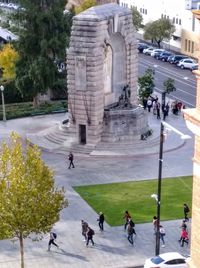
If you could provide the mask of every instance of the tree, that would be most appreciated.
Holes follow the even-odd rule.
[[[75,7],[75,13],[78,14],[91,7],[96,5],[96,3],[97,5],[96,0],[84,0],[79,6]]]
[[[176,90],[176,88],[174,84],[175,82],[173,79],[169,78],[163,82],[164,91],[162,93],[162,107],[166,106],[165,105],[165,102],[166,94],[170,94],[172,92]]]
[[[13,80],[15,77],[15,69],[16,63],[19,58],[19,54],[17,52],[12,46],[11,44],[7,44],[3,46],[3,47],[0,51],[0,67],[3,73],[2,74],[2,80],[6,81],[11,80]]]
[[[136,31],[138,31],[141,27],[142,29],[142,24],[143,18],[141,14],[140,13],[139,11],[138,13],[137,7],[133,6],[131,9],[132,12],[133,24],[135,27]]]
[[[149,68],[144,72],[146,73],[142,76],[138,78],[139,94],[139,99],[142,100],[145,98],[148,98],[153,92],[155,86],[154,81],[154,77],[155,71],[153,69]]]
[[[155,21],[147,23],[144,28],[144,39],[149,40],[150,40],[157,43],[159,48],[160,48],[160,44],[165,38],[165,40],[169,40],[171,37],[171,36],[175,30],[175,26],[173,25],[169,19],[162,18]]]
[[[43,1],[37,0],[33,1],[23,0],[19,0],[19,3],[22,8],[14,15],[15,23],[20,25],[19,38],[17,44],[17,48],[20,58],[16,66],[16,85],[23,95],[32,97],[35,101],[34,103],[37,105],[37,97],[38,93],[45,93],[54,86],[59,76],[59,72],[57,66],[57,62],[59,61],[65,62],[66,54],[66,46],[68,46],[73,14],[71,12],[63,13],[66,4],[66,0],[55,0]]]
[[[41,153],[37,146],[33,146],[27,143],[25,150],[22,147],[22,141],[19,135],[12,133],[11,136],[11,142],[7,144],[4,142],[1,147],[0,154],[0,214],[1,238],[12,237],[17,237],[20,243],[21,263],[21,268],[24,268],[24,239],[28,237],[31,234],[41,234],[49,232],[55,222],[59,220],[59,213],[63,208],[67,206],[67,202],[65,198],[65,193],[64,189],[57,189],[54,185],[54,176],[52,170],[47,166],[45,164],[41,158]]]

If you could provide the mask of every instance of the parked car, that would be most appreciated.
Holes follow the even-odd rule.
[[[198,70],[199,65],[197,64],[195,65],[191,68],[191,71]]]
[[[172,55],[172,53],[167,51],[163,51],[165,52],[160,52],[162,53],[158,54],[157,59],[159,60],[163,60],[161,61],[166,62],[168,58],[168,57]]]
[[[150,47],[150,46],[144,43],[138,43],[138,47],[137,48],[140,53],[143,53],[143,50],[149,47]]]
[[[178,62],[177,65],[179,67],[182,69],[191,69],[193,66],[198,65],[196,60],[195,60],[191,58],[185,58],[187,59],[183,59]]]
[[[143,52],[145,55],[151,55],[151,52],[156,48],[152,47],[151,47],[144,49]]]
[[[169,60],[167,61],[172,64],[177,64],[180,60],[188,58],[188,56],[184,55],[175,55]]]
[[[150,258],[145,261],[144,268],[154,268],[152,267],[161,268],[167,268],[171,267],[176,268],[189,268],[189,266],[186,261],[186,257],[177,252],[167,252],[169,253],[164,253],[159,255],[155,257]]]
[[[153,49],[153,50],[150,55],[153,57],[154,57],[158,54],[156,53],[160,53],[164,51],[164,49]]]

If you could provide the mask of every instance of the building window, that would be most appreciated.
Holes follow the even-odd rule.
[[[161,14],[161,18],[163,18],[163,14]]]
[[[191,41],[189,39],[188,44],[188,52],[192,51],[191,50]]]
[[[186,38],[185,41],[185,51],[187,51],[188,40]]]
[[[145,13],[147,16],[147,9],[145,9]]]
[[[178,24],[178,18],[176,18],[176,24]]]
[[[194,42],[192,40],[191,45],[191,53],[194,53]]]
[[[167,16],[168,21],[169,20],[169,16]]]
[[[181,25],[181,19],[179,19],[179,25]]]
[[[142,8],[140,8],[140,13],[142,13]]]
[[[175,23],[175,17],[173,17],[173,21],[172,21],[174,25]]]

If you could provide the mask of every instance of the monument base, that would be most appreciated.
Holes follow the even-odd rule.
[[[119,109],[108,109],[110,108],[105,109],[104,113],[104,117],[102,137],[102,141],[107,142],[131,142],[141,138],[141,135],[146,133],[149,130],[147,114],[146,112],[143,108],[138,106],[138,107],[127,108]]]

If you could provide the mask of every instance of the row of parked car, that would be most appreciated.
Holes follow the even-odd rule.
[[[190,69],[191,71],[199,69],[198,68],[198,63],[196,60],[189,57],[185,55],[178,55],[166,50],[153,47],[148,45],[144,43],[138,43],[138,51],[146,55],[149,55],[155,58],[164,62],[168,62],[172,64],[174,64],[182,69]]]
[[[19,9],[20,6],[17,4],[12,3],[8,3],[0,2],[0,8],[1,8],[15,9],[15,10]]]

